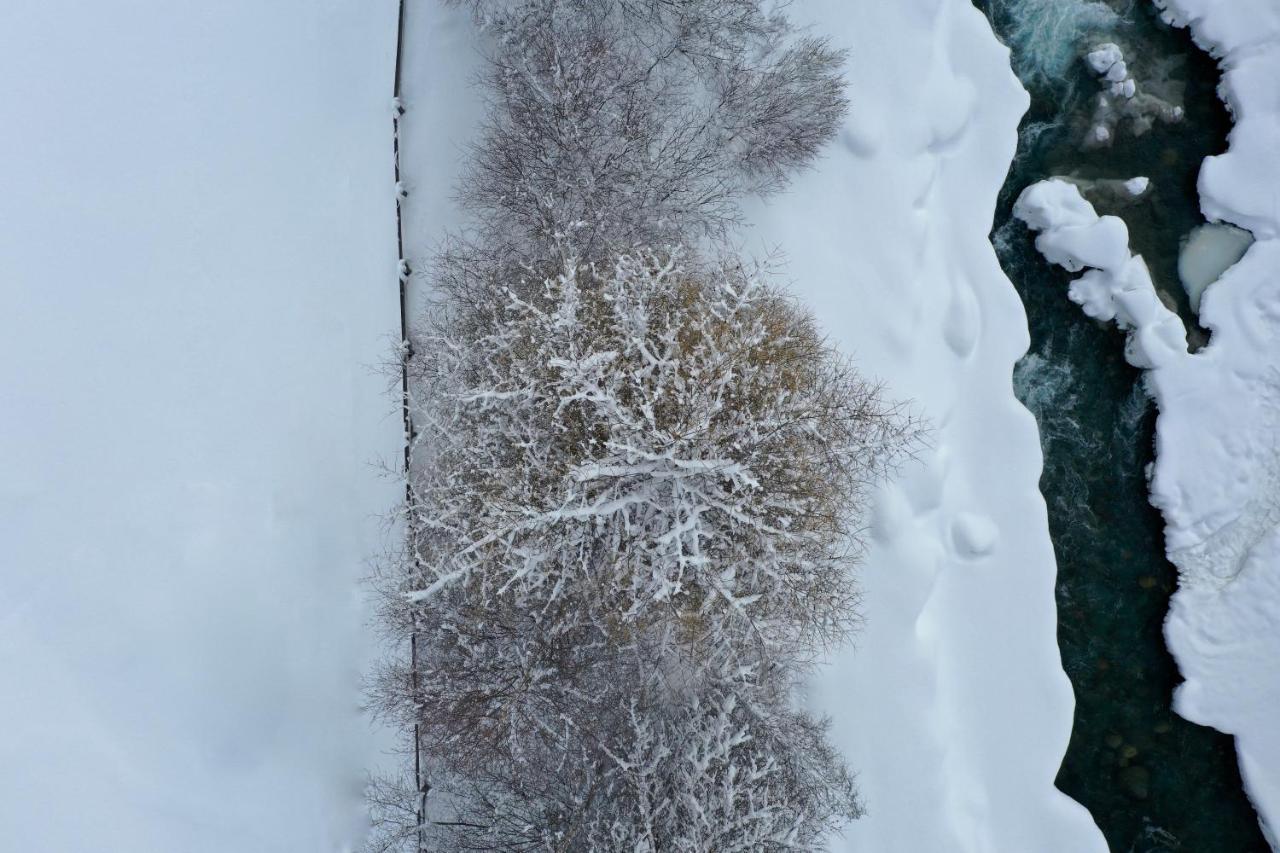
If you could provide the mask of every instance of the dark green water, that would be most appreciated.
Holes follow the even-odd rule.
[[[1003,265],[1024,299],[1033,345],[1015,374],[1016,391],[1038,419],[1047,460],[1042,481],[1058,563],[1059,636],[1065,667],[1077,694],[1075,726],[1057,786],[1090,810],[1115,853],[1176,850],[1185,853],[1269,853],[1243,791],[1231,738],[1180,719],[1170,708],[1171,692],[1181,677],[1163,642],[1162,627],[1177,575],[1164,556],[1161,517],[1148,503],[1144,470],[1153,457],[1154,411],[1143,392],[1140,373],[1123,361],[1123,334],[1088,319],[1066,296],[1068,274],[1043,262],[1024,227],[1011,220],[1011,205],[1024,186],[1052,175],[1069,173],[1085,178],[1151,177],[1154,190],[1138,205],[1098,211],[1121,215],[1131,227],[1133,249],[1146,257],[1158,286],[1177,303],[1197,345],[1199,335],[1176,277],[1177,246],[1185,233],[1201,222],[1195,183],[1202,158],[1225,149],[1229,119],[1213,91],[1219,78],[1215,65],[1193,45],[1186,33],[1163,25],[1146,2],[1113,2],[1125,19],[1102,37],[1085,36],[1072,50],[1105,40],[1120,42],[1142,82],[1144,63],[1161,63],[1165,89],[1181,92],[1187,116],[1180,124],[1160,125],[1139,139],[1124,133],[1112,148],[1084,152],[1079,143],[1099,84],[1079,60],[1064,71],[1041,73],[1028,62],[1027,16],[1055,7],[1088,6],[1080,0],[975,0],[1015,52],[1015,66],[1032,92],[1033,106],[1023,125],[1019,155],[1001,195],[993,236]]]

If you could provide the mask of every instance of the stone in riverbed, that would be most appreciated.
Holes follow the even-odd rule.
[[[1148,178],[1140,177],[1127,180],[1103,178],[1086,178],[1073,175],[1057,175],[1056,178],[1075,185],[1080,191],[1084,198],[1105,212],[1110,213],[1145,201],[1151,185]]]
[[[1148,798],[1150,791],[1150,772],[1144,767],[1135,765],[1123,768],[1119,774],[1119,780],[1126,793],[1136,799],[1143,800]]]

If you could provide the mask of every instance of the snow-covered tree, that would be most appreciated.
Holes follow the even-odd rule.
[[[572,745],[564,736],[554,737],[538,759],[491,763],[487,773],[470,772],[464,777],[441,774],[447,793],[426,831],[428,850],[682,851],[739,851],[752,853],[816,849],[822,835],[858,813],[850,776],[825,740],[825,725],[785,706],[756,701],[753,707],[730,687],[719,686],[689,696],[655,702],[642,694],[603,721],[595,720]]]
[[[558,271],[455,266],[439,278],[440,302],[419,334],[410,368],[418,433],[410,474],[413,499],[407,508],[412,552],[389,579],[392,618],[419,642],[416,672],[389,672],[383,699],[417,728],[447,813],[433,831],[451,836],[434,849],[661,850],[804,849],[835,820],[857,813],[848,776],[822,737],[823,726],[792,706],[793,687],[817,647],[841,639],[853,624],[856,587],[850,574],[869,490],[907,451],[916,427],[821,339],[811,315],[734,261],[702,261],[690,253],[636,249],[604,263],[568,263]]]
[[[620,255],[607,265],[572,265],[545,280],[532,272],[441,281],[450,288],[418,340],[411,368],[419,433],[414,455],[412,528],[422,532],[417,561],[425,574],[413,596],[425,602],[443,588],[468,586],[477,597],[508,596],[521,612],[540,612],[568,601],[607,612],[623,632],[677,615],[689,636],[715,633],[792,650],[842,636],[850,615],[849,553],[871,484],[897,459],[908,424],[883,403],[878,387],[864,380],[822,340],[809,314],[739,265],[703,264],[682,253],[641,251]]]
[[[391,662],[376,683],[377,707],[414,732],[412,781],[378,782],[369,793],[380,831],[370,850],[682,853],[815,850],[825,833],[859,812],[851,776],[826,737],[826,725],[795,704],[798,681],[824,646],[841,640],[856,624],[854,567],[870,489],[910,450],[918,426],[822,340],[812,316],[723,248],[744,196],[776,191],[827,142],[845,113],[840,51],[798,30],[765,0],[448,0],[472,7],[487,39],[489,116],[458,194],[472,222],[437,259],[429,275],[434,304],[406,346],[404,368],[414,434],[409,457],[405,552],[381,575],[389,633],[413,638],[408,660]]]
[[[462,198],[482,223],[480,243],[527,259],[569,242],[575,256],[595,261],[619,247],[688,243],[701,236],[717,236],[738,219],[741,197],[776,190],[832,136],[847,108],[840,71],[843,55],[822,39],[802,34],[779,11],[765,12],[758,0],[458,0],[474,8],[488,35],[490,117],[476,148]]]

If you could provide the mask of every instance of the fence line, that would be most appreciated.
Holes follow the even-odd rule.
[[[398,1],[395,63],[393,81],[393,162],[395,185],[395,213],[397,237],[401,355],[401,401],[404,441],[404,459],[406,509],[412,507],[412,485],[409,479],[412,446],[415,436],[410,404],[408,361],[412,354],[409,332],[408,287],[411,270],[405,257],[402,206],[404,196],[401,171],[400,126],[405,109],[401,99],[405,32],[405,0]],[[430,787],[422,773],[419,723],[415,720],[413,728],[413,756],[416,809],[417,846],[420,853],[425,850],[426,799]],[[412,630],[409,637],[411,685],[412,695],[416,698],[419,692],[417,630]],[[406,541],[413,542],[411,513],[406,513]]]

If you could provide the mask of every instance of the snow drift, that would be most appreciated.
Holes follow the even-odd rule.
[[[1074,700],[1058,654],[1054,592],[1056,569],[1038,479],[1043,462],[1034,419],[1013,397],[1012,366],[1029,346],[1025,313],[988,240],[996,199],[1016,149],[1018,123],[1029,103],[986,19],[966,0],[903,0],[891,3],[814,0],[802,8],[817,29],[851,51],[852,114],[829,156],[782,197],[755,211],[758,245],[783,249],[794,290],[814,306],[826,329],[867,373],[885,378],[894,397],[911,397],[934,426],[933,446],[916,470],[882,495],[863,581],[867,625],[855,648],[839,651],[812,688],[812,702],[834,718],[834,731],[858,774],[869,814],[850,828],[840,850],[1103,851],[1106,843],[1085,810],[1052,786],[1070,734]],[[1082,15],[1104,14],[1101,4],[1082,4]]]

